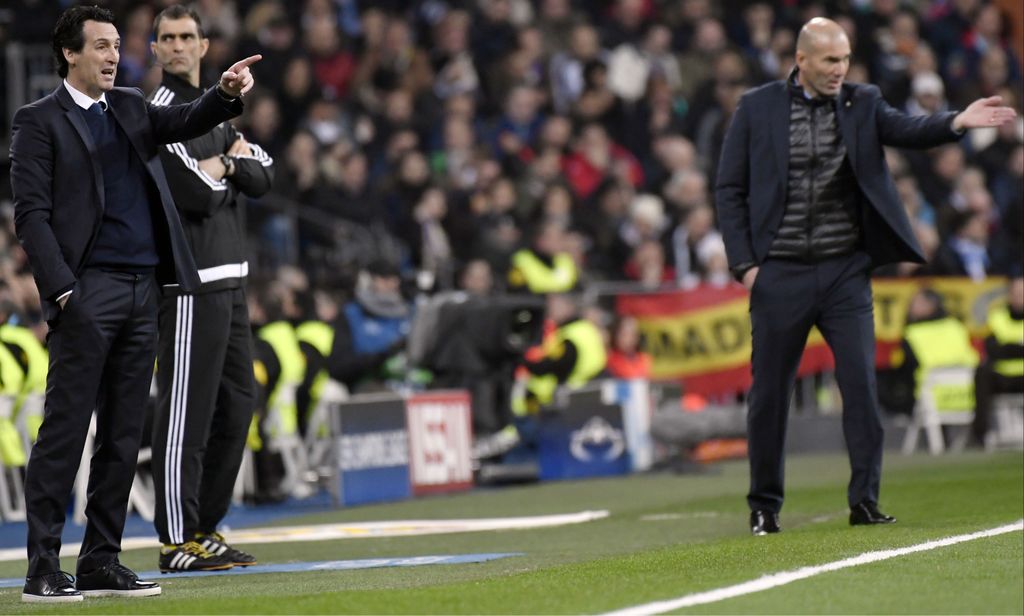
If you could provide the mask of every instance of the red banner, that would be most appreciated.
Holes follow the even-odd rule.
[[[706,395],[729,394],[748,389],[751,382],[750,365],[750,329],[748,293],[741,285],[735,284],[723,288],[705,287],[683,291],[618,296],[617,312],[638,318],[648,351],[653,355],[652,378],[662,380],[682,380],[689,391]],[[979,283],[963,278],[938,279],[882,279],[873,281],[877,347],[876,364],[887,368],[894,347],[899,345],[910,299],[918,289],[928,286],[943,296],[947,311],[965,321],[978,340],[984,335],[986,314],[992,305],[1005,300],[1005,280],[996,278]],[[834,369],[834,358],[816,327],[811,331],[798,373],[802,376]]]

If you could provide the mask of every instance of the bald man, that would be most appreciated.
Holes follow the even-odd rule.
[[[843,83],[852,58],[849,39],[838,23],[818,17],[803,25],[797,41],[796,66],[788,78],[748,91],[742,98],[726,134],[717,179],[715,198],[731,271],[750,291],[753,384],[749,393],[750,527],[755,536],[778,532],[784,493],[783,454],[789,402],[802,352],[812,325],[817,326],[835,355],[837,379],[843,399],[843,428],[851,466],[848,500],[851,525],[892,523],[896,520],[878,510],[883,438],[874,373],[874,328],[869,273],[873,267],[900,261],[925,262],[885,162],[882,146],[928,148],[960,139],[968,128],[1001,126],[1016,115],[996,97],[977,100],[963,111],[911,117],[888,106],[875,85]]]

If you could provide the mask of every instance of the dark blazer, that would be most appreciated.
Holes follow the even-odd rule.
[[[716,182],[716,206],[730,266],[761,263],[766,257],[782,220],[787,199],[790,127],[790,92],[786,81],[776,81],[748,91],[742,98],[725,137]],[[898,261],[924,262],[925,258],[914,236],[885,160],[882,145],[906,148],[927,148],[954,141],[960,137],[950,128],[955,112],[923,116],[909,116],[888,106],[876,85],[844,84],[836,101],[837,118],[853,172],[862,195],[862,224],[866,249],[875,266]]]
[[[16,233],[27,255],[40,294],[44,316],[48,321],[60,312],[54,296],[75,284],[97,237],[105,205],[102,169],[90,130],[67,89],[61,84],[52,94],[19,109],[14,116],[11,147],[11,179],[14,197]],[[178,284],[187,291],[197,289],[200,283],[197,270],[181,226],[159,156],[158,145],[183,141],[202,135],[224,121],[242,113],[241,101],[224,101],[213,88],[189,105],[162,107],[150,105],[139,89],[118,87],[106,93],[108,109],[122,129],[146,168],[151,199],[159,199],[165,216],[153,216],[161,261],[156,277],[161,284]]]

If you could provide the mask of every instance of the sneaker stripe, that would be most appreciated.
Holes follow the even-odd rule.
[[[186,569],[190,567],[197,559],[197,557],[191,555],[187,555],[185,561],[182,568]]]
[[[181,552],[177,552],[171,560],[168,568],[173,569],[178,568],[179,561],[181,560],[184,554]]]
[[[216,550],[215,554],[219,556],[219,555],[223,555],[227,550],[229,546],[223,545],[222,544],[220,548]]]

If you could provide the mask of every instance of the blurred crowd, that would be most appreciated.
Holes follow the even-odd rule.
[[[731,284],[721,237],[715,227],[713,188],[722,137],[743,91],[791,72],[798,26],[815,15],[830,15],[847,30],[855,50],[848,80],[877,83],[890,104],[913,115],[962,107],[979,96],[1001,95],[1007,104],[1021,111],[1021,64],[1011,37],[1012,22],[999,3],[980,0],[720,2],[693,0],[198,0],[195,4],[211,43],[203,74],[211,80],[232,61],[253,53],[263,54],[239,129],[274,157],[278,169],[273,192],[248,207],[252,274],[256,285],[280,282],[279,267],[290,266],[305,275],[307,288],[353,292],[358,271],[379,258],[395,263],[409,288],[428,293],[460,288],[482,295],[521,288],[536,291],[515,255],[524,248],[552,268],[571,258],[573,289],[601,282],[625,283],[644,290]],[[929,151],[888,151],[900,193],[930,264],[895,268],[886,274],[984,276],[1019,272],[1022,260],[1024,185],[1024,123],[1019,120],[1000,129],[972,131],[962,142]],[[149,49],[153,16],[172,0],[95,0],[115,10],[122,39],[118,84],[153,90],[160,76]],[[38,318],[34,290],[11,230],[8,206],[0,246],[3,299],[29,322]],[[62,2],[13,0],[5,40],[46,43]]]

